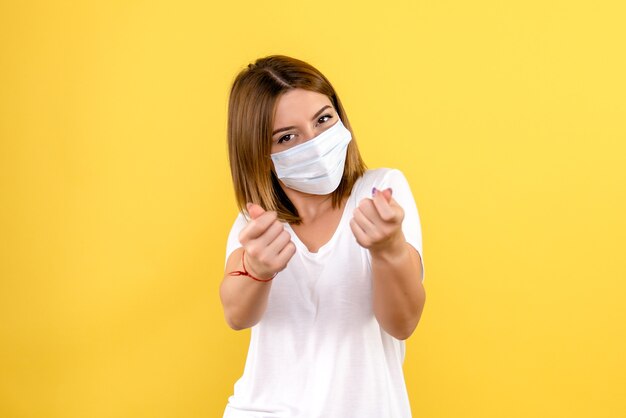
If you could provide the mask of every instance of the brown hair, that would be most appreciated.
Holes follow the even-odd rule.
[[[300,224],[301,220],[295,207],[281,187],[273,170],[273,164],[270,156],[275,107],[281,94],[296,88],[300,88],[324,94],[330,99],[344,125],[352,133],[348,118],[339,98],[331,84],[323,74],[306,62],[283,55],[270,55],[256,60],[237,75],[231,88],[229,97],[227,134],[230,166],[238,209],[249,217],[245,202],[253,202],[268,210],[276,211],[278,219],[291,223]],[[344,170],[340,184],[332,194],[332,208],[338,207],[344,197],[349,195],[355,182],[361,177],[367,168],[361,157],[353,133],[353,137],[348,146]]]

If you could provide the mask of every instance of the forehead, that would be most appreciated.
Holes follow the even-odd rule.
[[[308,90],[298,88],[290,90],[280,96],[277,102],[274,115],[274,124],[287,124],[301,120],[308,120],[321,108],[325,105],[332,105],[330,98],[323,94]]]

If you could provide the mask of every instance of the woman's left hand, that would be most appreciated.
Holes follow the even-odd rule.
[[[374,188],[372,198],[365,198],[360,201],[358,206],[353,213],[353,217],[350,222],[350,226],[357,241],[362,247],[369,249],[372,254],[381,253],[393,253],[402,249],[405,243],[405,239],[402,229],[402,222],[404,218],[404,209],[391,197],[392,193],[391,187],[382,191]]]

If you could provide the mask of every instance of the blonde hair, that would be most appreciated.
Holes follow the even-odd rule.
[[[306,62],[283,55],[270,55],[256,60],[237,75],[232,85],[229,96],[227,136],[230,167],[237,205],[240,211],[249,216],[246,206],[247,201],[258,204],[266,210],[276,211],[278,219],[291,223],[300,224],[301,220],[295,207],[281,187],[275,174],[270,156],[275,107],[281,94],[296,88],[305,89],[326,95],[331,101],[339,117],[345,126],[352,134],[352,139],[348,146],[343,175],[340,184],[332,194],[332,208],[339,207],[343,198],[350,195],[354,183],[363,175],[367,168],[359,152],[347,115],[335,90],[323,74]]]

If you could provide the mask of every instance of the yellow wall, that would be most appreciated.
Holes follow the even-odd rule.
[[[3,1],[0,6],[0,417],[103,418],[219,417],[245,362],[249,331],[231,331],[224,322],[218,294],[227,234],[236,213],[228,169],[225,136],[227,93],[235,73],[257,57],[277,52],[305,59],[325,73],[340,93],[368,166],[401,168],[410,181],[422,219],[427,300],[422,320],[407,344],[406,375],[414,417],[626,417],[626,242],[626,110],[625,7],[621,1],[389,1],[381,3],[303,2],[113,1],[81,2]]]

